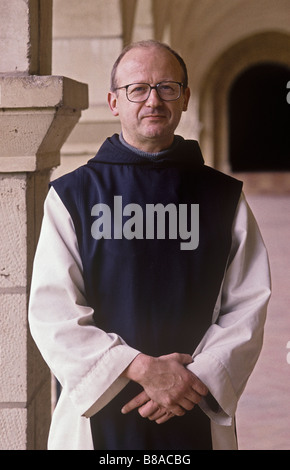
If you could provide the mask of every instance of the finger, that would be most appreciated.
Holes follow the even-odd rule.
[[[181,361],[183,365],[187,365],[192,363],[193,361],[193,359],[191,355],[187,354],[181,354]]]
[[[166,415],[171,417],[174,415],[169,411],[167,410],[163,407],[158,406],[154,401],[150,401],[138,409],[139,414],[144,418],[148,418],[150,421],[154,421],[158,420]]]
[[[207,387],[199,378],[199,377],[194,374],[190,369],[191,368],[187,368],[187,370],[190,374],[190,378],[191,386],[195,392],[196,392],[200,395],[205,396],[207,395],[209,391]]]
[[[159,407],[158,410],[149,416],[148,417],[149,420],[159,422],[162,418],[162,422],[164,422],[168,420],[170,418],[174,416],[170,411],[163,407]]]
[[[178,416],[183,416],[185,413],[185,409],[180,406],[171,406],[170,410],[173,415]]]
[[[188,389],[183,397],[182,396],[178,403],[179,405],[186,408],[186,409],[188,408],[184,405],[183,400],[187,400],[192,403],[195,404],[201,403],[200,402],[203,397],[203,396],[198,393],[192,388]]]
[[[184,398],[180,400],[179,404],[183,409],[187,411],[191,411],[194,407],[201,399],[201,397],[198,398],[200,399],[195,399],[194,401],[186,398],[185,396]]]
[[[198,395],[202,396],[206,396],[208,393],[208,389],[204,383],[200,381],[196,376],[193,382],[192,387],[192,388]]]
[[[165,413],[163,416],[155,420],[156,423],[158,424],[162,424],[168,421],[168,420],[173,418],[175,416],[171,413]]]
[[[150,418],[148,417],[153,416],[159,413],[160,415],[160,409],[158,405],[154,401],[150,400],[145,404],[143,406],[139,407],[138,411],[141,416],[145,418]]]
[[[158,407],[156,403],[155,405],[156,405],[155,409],[153,403],[151,409],[154,410],[152,414],[148,414],[150,413],[150,407],[146,404],[143,408],[147,407],[147,411],[143,413],[142,414],[143,417],[147,417],[150,421],[160,422],[164,422],[174,416],[170,411],[163,407]],[[140,408],[139,411],[140,413]]]
[[[141,393],[136,396],[122,407],[121,412],[124,414],[128,413],[133,410],[143,405],[150,400],[150,399],[145,391],[142,391]]]
[[[173,353],[176,355],[176,359],[179,363],[183,365],[187,365],[193,362],[192,356],[188,354],[180,353]]]
[[[167,415],[167,413],[165,409],[160,409],[160,407],[157,411],[152,414],[148,416],[148,419],[151,421],[155,421],[161,418],[166,415]]]

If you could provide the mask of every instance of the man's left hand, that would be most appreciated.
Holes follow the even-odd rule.
[[[147,418],[152,421],[154,421],[159,424],[165,423],[175,415],[172,413],[167,411],[164,407],[158,406],[158,404],[151,400],[145,391],[143,391],[132,399],[126,404],[124,406],[121,410],[123,414],[126,414],[133,410],[137,408],[139,413],[143,418]]]

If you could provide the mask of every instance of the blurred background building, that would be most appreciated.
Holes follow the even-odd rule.
[[[256,216],[269,251],[273,278],[273,296],[270,306],[263,352],[243,397],[238,412],[237,429],[241,449],[290,449],[289,365],[286,360],[290,330],[288,317],[290,277],[289,271],[290,191],[290,0],[85,0],[0,0],[0,193],[1,248],[0,257],[0,345],[0,449],[45,449],[51,409],[50,374],[36,350],[27,328],[27,306],[33,257],[42,216],[42,207],[48,181],[72,170],[93,157],[105,138],[120,130],[119,122],[110,112],[106,101],[112,65],[124,46],[132,41],[152,38],[166,42],[183,56],[187,64],[192,95],[189,109],[183,116],[177,132],[185,137],[199,140],[206,163],[243,180],[245,192]]]

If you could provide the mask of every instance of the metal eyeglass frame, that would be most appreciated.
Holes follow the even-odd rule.
[[[175,101],[179,99],[181,95],[181,88],[185,85],[181,82],[174,81],[170,80],[166,81],[158,82],[155,86],[151,86],[150,84],[143,82],[132,83],[121,87],[115,88],[114,92],[120,89],[125,89],[126,91],[126,96],[129,102],[140,103],[147,101],[151,93],[152,89],[155,89],[157,93],[159,98],[163,101]],[[171,83],[178,84],[179,86],[179,93],[178,97],[171,99],[165,99],[160,96],[158,90],[159,86],[167,83]],[[133,85],[145,85],[149,87],[148,92],[148,96],[144,99],[136,101],[136,100],[129,99],[128,94],[128,88]]]

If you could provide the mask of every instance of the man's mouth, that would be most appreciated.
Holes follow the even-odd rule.
[[[145,115],[144,114],[143,119],[146,118],[153,120],[163,119],[167,117],[165,115],[149,114],[150,115]]]

